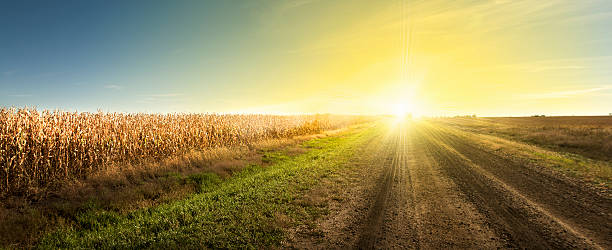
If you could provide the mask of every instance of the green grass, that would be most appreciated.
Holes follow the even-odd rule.
[[[593,160],[580,155],[563,152],[549,153],[532,152],[531,154],[535,157],[541,159],[543,164],[569,175],[570,176],[580,178],[598,185],[602,185],[607,187],[611,187],[612,173],[612,167],[609,163],[596,161]]]
[[[572,152],[559,146],[563,143],[545,143],[545,140],[554,141],[554,135],[550,138],[538,135],[538,138],[533,134],[534,127],[518,128],[499,128],[494,125],[483,126],[471,124],[450,124],[442,122],[433,123],[449,129],[450,133],[461,134],[455,131],[465,131],[461,136],[469,140],[472,136],[469,134],[485,134],[503,139],[520,143],[542,149],[542,151],[524,150],[520,152],[534,163],[547,167],[552,168],[571,177],[578,178],[596,185],[604,186],[609,188],[612,183],[612,166],[611,162],[595,157],[589,157],[588,154],[582,154],[578,152]],[[540,130],[560,131],[565,130],[571,131],[571,128],[543,127],[539,127]],[[590,141],[588,132],[578,135]],[[506,145],[503,149],[512,152],[517,149],[510,148]],[[569,134],[569,132],[559,132],[560,135]],[[496,151],[502,150],[502,148],[497,148]]]
[[[199,193],[205,192],[209,190],[211,190],[218,186],[222,181],[220,177],[217,174],[213,173],[197,173],[199,174],[194,174],[190,175],[187,177],[188,183],[193,183],[196,187],[196,191]]]
[[[366,129],[354,130],[343,135],[307,141],[305,147],[310,149],[307,153],[295,156],[271,154],[266,157],[272,165],[266,167],[250,166],[223,181],[217,177],[206,174],[195,176],[189,176],[189,180],[201,186],[201,192],[186,199],[146,209],[142,209],[123,215],[99,209],[94,207],[79,215],[77,225],[59,230],[44,237],[38,246],[40,248],[223,248],[259,248],[279,245],[284,236],[284,222],[279,218],[288,218],[292,226],[302,223],[321,213],[323,208],[304,205],[296,201],[323,178],[329,176],[349,162],[356,148],[360,147],[367,139],[377,135],[377,129],[371,127]]]

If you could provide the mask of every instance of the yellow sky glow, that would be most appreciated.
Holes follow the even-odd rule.
[[[610,86],[596,79],[584,78],[585,72],[598,57],[581,56],[589,41],[577,33],[583,25],[596,21],[595,17],[574,14],[588,6],[566,1],[448,1],[394,1],[383,4],[378,1],[355,2],[350,6],[345,2],[305,1],[299,6],[279,10],[274,16],[284,21],[267,23],[269,35],[281,37],[297,37],[300,42],[294,49],[262,66],[275,69],[266,77],[243,79],[247,81],[272,83],[276,88],[262,97],[237,102],[230,112],[300,113],[392,114],[397,103],[404,103],[416,115],[447,115],[464,114],[497,115],[561,114],[606,112],[591,97],[595,95],[610,95]],[[310,17],[310,23],[303,17]]]

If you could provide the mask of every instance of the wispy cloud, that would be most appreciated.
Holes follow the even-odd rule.
[[[316,0],[297,0],[293,1],[287,1],[280,7],[280,11],[283,12],[309,4],[318,1]]]
[[[480,68],[480,71],[502,70],[517,71],[530,73],[534,73],[548,71],[566,71],[571,70],[575,71],[588,70],[602,69],[608,65],[612,64],[612,56],[595,56],[591,57],[560,58],[548,60],[528,61],[510,64],[496,65]]]
[[[10,76],[14,74],[16,72],[13,70],[8,70],[10,71],[6,71],[2,72],[2,75],[6,76]]]
[[[107,84],[109,85],[104,85],[104,88],[107,89],[120,90],[124,88],[123,86],[119,85],[111,84]]]
[[[536,66],[532,68],[528,69],[526,69],[526,71],[531,72],[553,71],[560,70],[575,70],[584,69],[587,67],[575,65],[566,65],[564,66]]]
[[[181,96],[184,94],[180,93],[168,93],[164,94],[154,94],[142,95],[140,96],[149,97],[157,97],[155,98],[162,97],[174,97]]]
[[[178,55],[184,53],[185,51],[185,50],[181,48],[176,48],[178,49],[175,49],[171,51],[170,50],[170,54],[174,55]]]
[[[143,98],[137,101],[137,103],[148,104],[150,104],[165,101],[176,100],[175,97],[179,97],[185,95],[181,93],[167,93],[163,94],[154,94],[138,95]]]
[[[11,94],[7,96],[11,97],[15,97],[20,98],[31,97],[34,95],[28,94]]]
[[[520,96],[526,99],[544,99],[563,98],[567,98],[599,92],[608,90],[612,90],[612,86],[600,86],[600,87],[572,90],[568,91],[564,91],[544,93],[531,94],[527,94]]]

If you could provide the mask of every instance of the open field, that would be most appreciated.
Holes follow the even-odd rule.
[[[0,15],[0,250],[7,249],[612,249],[612,31],[612,0],[571,1],[505,0],[426,0],[136,1],[37,1],[1,1]]]
[[[564,117],[510,117],[488,118],[450,118],[436,119],[435,121],[460,129],[481,134],[487,134],[494,135],[525,142],[549,148],[557,151],[568,152],[582,155],[594,159],[612,161],[612,116],[566,116]]]
[[[195,248],[284,247],[307,248],[571,248],[604,249],[612,247],[612,195],[610,188],[612,161],[568,152],[546,144],[529,143],[500,134],[484,133],[457,124],[456,120],[419,120],[398,122],[392,119],[381,119],[325,134],[264,142],[247,147],[229,147],[211,151],[199,161],[178,161],[172,168],[121,173],[111,178],[91,179],[72,188],[84,192],[60,191],[44,200],[20,205],[11,200],[13,208],[22,207],[17,214],[5,206],[0,215],[17,219],[0,221],[0,232],[5,246],[35,246],[43,248],[111,248],[134,247],[167,248],[180,247]]]
[[[336,129],[360,122],[359,117],[322,115],[300,116],[246,115],[186,114],[170,114],[166,115],[150,114],[94,113],[73,113],[57,111],[39,111],[32,109],[8,109],[2,108],[0,114],[0,199],[4,194],[17,193],[31,193],[40,188],[46,188],[67,179],[83,178],[101,171],[115,170],[120,171],[123,166],[131,164],[140,164],[148,160],[159,160],[203,149],[226,146],[245,145],[261,140],[286,138],[319,133],[325,130]]]
[[[211,239],[201,235],[187,235],[200,245],[221,246],[237,246],[278,244],[280,232],[276,225],[270,225],[277,213],[272,211],[265,212],[261,206],[272,206],[268,210],[275,210],[287,205],[284,196],[295,196],[291,190],[285,190],[292,176],[312,186],[318,181],[310,174],[325,174],[312,172],[314,167],[322,165],[320,171],[324,171],[337,161],[346,161],[351,152],[337,150],[350,144],[327,145],[339,141],[346,141],[338,134],[355,133],[363,129],[352,128],[329,131],[321,134],[255,142],[247,146],[222,147],[210,149],[146,166],[90,176],[86,179],[74,182],[65,182],[61,188],[31,197],[11,196],[4,199],[0,211],[0,241],[4,246],[21,247],[31,247],[50,237],[45,235],[60,230],[79,231],[98,228],[116,219],[145,211],[154,210],[180,202],[191,203],[190,199],[217,192],[213,197],[218,203],[208,201],[195,204],[194,213],[201,214],[203,206],[211,209],[209,216],[213,216],[215,221],[221,216],[238,216],[245,220],[253,219],[251,228],[241,228],[239,232],[230,233],[225,236],[219,235],[217,241],[205,243]],[[202,228],[204,235],[220,230],[234,230],[246,221],[234,222],[225,229],[223,223],[217,223],[207,219],[202,221],[220,229]],[[243,198],[256,194],[252,192],[262,192],[266,195],[255,199],[262,202],[250,204],[237,212],[234,206],[245,206]],[[311,212],[316,212],[318,208],[295,205],[291,208],[306,216]],[[269,230],[256,237],[254,228]],[[232,241],[236,234],[242,234],[236,243]],[[303,185],[300,181],[289,185]],[[249,209],[263,213],[249,213]],[[322,145],[331,146],[323,151]],[[276,205],[265,202],[281,202]],[[234,186],[228,191],[226,185]],[[280,185],[273,188],[267,185]],[[300,192],[308,188],[301,187]],[[280,210],[277,215],[284,215]],[[335,157],[327,157],[328,153]],[[105,244],[95,246],[114,245]]]

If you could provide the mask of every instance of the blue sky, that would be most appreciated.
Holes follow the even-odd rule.
[[[220,2],[186,1],[180,2],[160,1],[69,1],[17,1],[13,3],[3,3],[0,9],[0,28],[4,34],[0,39],[0,85],[2,89],[2,105],[35,105],[41,108],[55,108],[89,110],[101,109],[124,111],[139,111],[148,100],[155,102],[186,98],[189,83],[175,81],[175,76],[186,74],[201,76],[201,81],[211,82],[199,98],[214,98],[212,92],[225,86],[218,86],[231,71],[225,64],[238,58],[240,51],[236,49],[242,35],[248,32],[248,23],[239,23],[246,9]],[[192,69],[196,65],[202,68],[198,70]]]
[[[0,106],[35,106],[39,108],[86,111],[139,112],[366,113],[384,113],[398,103],[409,106],[412,112],[436,115],[475,113],[486,115],[573,114],[608,114],[612,106],[612,1],[524,1],[483,0],[479,1],[338,1],[291,0],[279,1],[2,1],[0,8]],[[410,64],[401,64],[405,47],[411,47]],[[403,34],[413,34],[413,40],[402,40]]]

